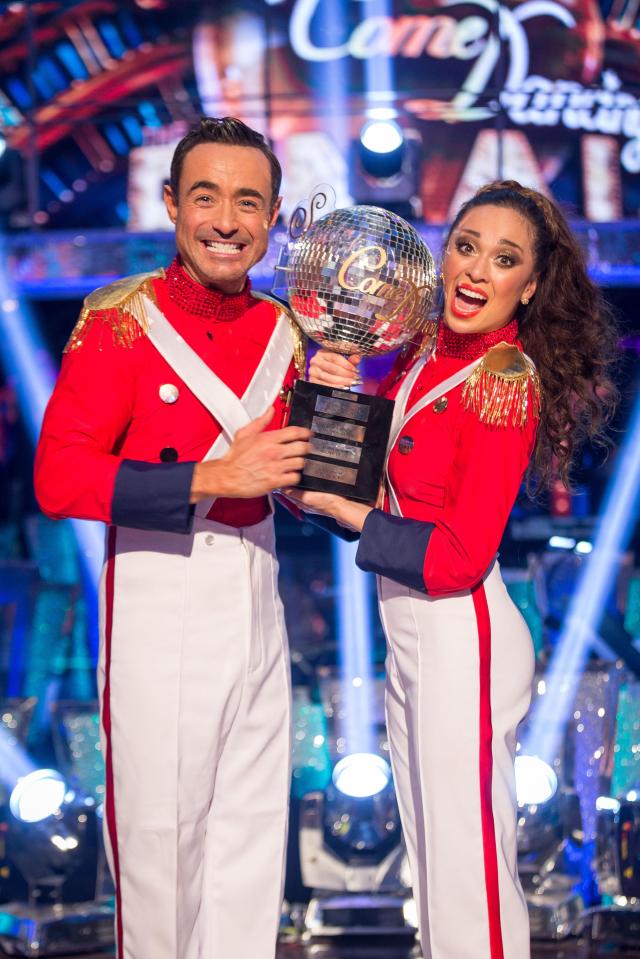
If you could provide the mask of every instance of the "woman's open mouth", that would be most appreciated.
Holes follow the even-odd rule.
[[[455,288],[451,303],[451,311],[456,317],[469,318],[476,315],[484,306],[488,299],[487,295],[481,290],[466,284],[460,284]]]

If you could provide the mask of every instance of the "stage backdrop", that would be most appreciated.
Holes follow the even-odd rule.
[[[530,0],[515,2],[436,0],[175,0],[56,0],[0,5],[0,117],[8,148],[0,168],[0,209],[6,181],[23,190],[23,205],[45,226],[98,226],[125,224],[138,231],[169,227],[160,199],[173,143],[202,114],[239,116],[272,137],[286,170],[287,210],[320,181],[332,182],[340,203],[348,202],[352,190],[354,146],[364,121],[371,114],[394,116],[412,145],[415,213],[427,223],[442,223],[477,185],[497,176],[515,177],[568,203],[577,215],[598,222],[640,216],[640,41],[638,0]],[[17,155],[24,161],[18,170],[8,162]]]

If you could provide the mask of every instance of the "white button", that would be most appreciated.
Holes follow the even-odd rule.
[[[210,546],[214,544],[215,540],[215,536],[212,534],[207,534],[205,537],[205,541],[206,545]]]
[[[176,402],[179,396],[179,390],[174,384],[167,383],[160,385],[159,392],[159,396],[162,402],[169,404],[172,404]]]

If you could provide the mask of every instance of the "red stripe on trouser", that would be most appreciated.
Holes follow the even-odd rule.
[[[106,777],[106,794],[105,811],[112,852],[116,893],[116,936],[118,957],[123,958],[123,933],[121,891],[119,857],[115,808],[114,783],[112,753],[110,694],[111,652],[113,623],[116,527],[110,527],[108,534],[106,578],[105,576],[105,658],[104,662],[105,676],[102,710],[102,720],[106,741],[105,771]]]
[[[496,840],[492,801],[493,754],[492,743],[493,736],[491,706],[491,624],[484,586],[480,584],[472,593],[477,623],[479,644],[479,728],[480,732],[479,767],[481,815],[485,884],[487,898],[490,950],[491,959],[504,959],[502,937]]]

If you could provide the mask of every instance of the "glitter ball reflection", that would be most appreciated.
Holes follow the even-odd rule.
[[[291,243],[287,264],[289,304],[302,330],[313,340],[328,349],[350,355],[372,356],[395,350],[417,333],[435,334],[435,327],[429,315],[436,286],[436,272],[433,258],[427,246],[410,224],[391,212],[371,206],[355,206],[333,211],[315,222]]]

